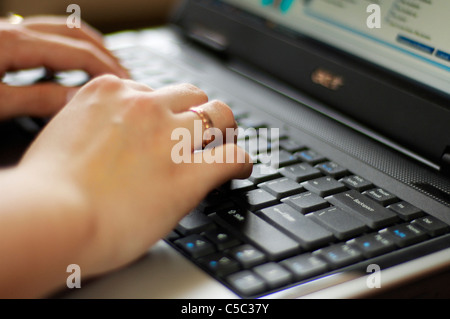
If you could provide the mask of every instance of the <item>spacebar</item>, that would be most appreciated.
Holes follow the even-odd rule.
[[[326,198],[327,201],[343,210],[348,212],[364,222],[373,229],[378,229],[378,228],[390,225],[398,220],[398,218],[396,214],[385,208],[369,198],[354,190],[330,196]]]
[[[265,253],[270,260],[279,260],[290,256],[296,253],[300,250],[300,245],[295,241],[251,212],[244,210],[236,209],[231,209],[218,212],[209,215],[222,226],[228,230],[237,233],[246,241],[247,241]]]

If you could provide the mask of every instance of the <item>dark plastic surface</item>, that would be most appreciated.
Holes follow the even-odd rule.
[[[202,38],[201,30],[213,36],[204,41],[209,46],[215,39],[220,39],[220,44],[214,46],[224,54],[231,54],[247,61],[313,96],[387,136],[439,165],[444,151],[450,144],[450,97],[389,72],[376,67],[357,58],[331,48],[307,38],[292,34],[285,33],[281,35],[272,29],[266,28],[264,22],[257,18],[250,19],[242,13],[219,1],[199,0],[190,0],[185,3],[183,14],[179,15],[176,22],[197,39]],[[345,84],[339,89],[334,91],[313,83],[311,76],[319,67],[344,78]]]

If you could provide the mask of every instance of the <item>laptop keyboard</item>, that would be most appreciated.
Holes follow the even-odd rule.
[[[353,173],[349,167],[345,167],[321,155],[320,151],[312,148],[283,132],[271,137],[270,124],[257,118],[234,102],[230,96],[225,97],[234,113],[238,124],[242,129],[254,128],[256,133],[240,135],[237,144],[246,149],[255,161],[253,172],[248,179],[231,181],[210,193],[201,204],[184,218],[165,240],[197,265],[242,297],[257,297],[289,287],[339,270],[449,233],[450,226],[429,215],[388,191],[366,179]],[[135,79],[156,88],[163,85],[189,81],[212,93],[196,79],[189,79],[180,69],[154,56],[149,52],[124,49],[117,53],[131,69]],[[261,137],[268,141],[263,153],[258,148],[258,143],[250,143]]]
[[[312,148],[285,132],[270,137],[270,124],[255,117],[227,95],[225,101],[230,105],[241,128],[255,128],[254,134],[240,135],[237,144],[246,149],[255,160],[253,172],[249,179],[231,181],[210,193],[201,204],[184,218],[165,240],[197,265],[242,297],[258,297],[347,268],[383,255],[395,252],[425,241],[450,233],[450,226],[427,214],[401,198],[366,179],[353,173],[350,167],[345,167],[321,155],[320,150]],[[144,48],[127,47],[115,50],[116,54],[130,70],[133,78],[154,88],[179,82],[191,82],[203,88],[212,98],[216,98],[218,91],[200,83],[198,79],[189,77],[182,68]],[[263,153],[252,141],[261,137],[269,141]]]
[[[256,134],[238,136],[238,145],[247,150],[255,161],[252,175],[247,180],[233,180],[210,193],[199,206],[184,218],[165,240],[193,262],[242,297],[259,297],[364,262],[368,265],[371,259],[406,248],[449,233],[450,226],[429,215],[390,192],[362,177],[352,173],[351,168],[343,166],[321,155],[320,150],[314,149],[283,132],[273,138],[267,134],[271,129],[270,124],[256,118],[231,100],[230,106],[241,129],[256,128]],[[136,78],[154,87],[177,82],[180,79],[167,77],[167,72],[153,77]],[[258,143],[250,143],[261,137],[266,139],[268,147],[262,153],[258,148]],[[175,70],[168,73],[176,75],[180,73]],[[227,102],[233,98],[226,95]],[[141,69],[139,75],[147,73]]]
[[[254,172],[249,179],[232,181],[211,193],[201,204],[179,223],[167,240],[179,249],[194,262],[242,296],[254,296],[263,294],[366,260],[425,241],[430,238],[448,234],[449,226],[379,187],[324,158],[313,167],[299,156],[294,155],[296,163],[279,169],[270,170],[267,174],[260,174],[260,164],[256,164]],[[340,178],[331,177],[337,173]]]

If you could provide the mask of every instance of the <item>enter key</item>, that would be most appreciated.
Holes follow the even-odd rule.
[[[325,198],[328,202],[353,215],[364,222],[368,226],[373,229],[377,229],[391,225],[398,220],[398,216],[394,213],[369,198],[354,190],[353,190],[338,194]]]

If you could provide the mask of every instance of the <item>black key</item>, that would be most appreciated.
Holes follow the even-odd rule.
[[[278,144],[277,140],[273,142],[265,137],[261,136],[257,135],[259,136],[255,139],[257,142],[257,154],[270,154],[271,152],[275,152],[279,151]],[[267,159],[267,163],[262,160],[259,161],[267,165],[270,165],[270,159],[271,158]],[[252,142],[252,139],[248,141]],[[259,132],[261,130],[258,130],[258,134]]]
[[[299,251],[300,245],[288,236],[282,233],[277,229],[251,212],[240,210],[227,210],[213,214],[213,218],[223,225],[227,229],[233,230],[241,234],[244,239],[266,254],[270,260],[277,260],[288,257]]]
[[[233,106],[231,107],[235,120],[238,121],[246,117],[249,115],[248,111],[242,108],[236,107],[237,106]]]
[[[262,152],[265,153],[269,151],[271,146],[266,143],[265,143],[261,145],[260,144],[257,137],[247,137],[247,135],[246,135],[239,137],[239,138],[236,144],[241,148],[245,150],[250,156],[253,161],[256,162],[258,158],[258,154]]]
[[[287,139],[285,140],[281,140],[279,143],[280,148],[291,153],[294,153],[301,150],[305,148],[305,147],[302,143],[295,141],[291,139]]]
[[[180,238],[180,236],[177,232],[173,231],[172,230],[169,234],[164,237],[165,240],[170,241],[171,241],[171,242],[176,240]]]
[[[359,261],[363,259],[363,255],[357,250],[346,244],[339,244],[331,246],[319,250],[313,253],[324,258],[332,268],[338,268],[346,266],[354,263]]]
[[[234,273],[240,270],[240,267],[238,262],[234,260],[222,253],[217,253],[200,259],[197,261],[201,264],[214,274],[221,277]]]
[[[280,177],[281,177],[281,174],[275,169],[271,167],[261,164],[257,164],[253,166],[253,170],[251,175],[249,178],[249,180],[256,184],[257,184],[270,180]]]
[[[396,196],[389,192],[381,188],[376,188],[363,192],[363,194],[373,199],[379,203],[384,206],[386,206],[393,203],[398,202],[398,198]]]
[[[266,191],[262,189],[256,189],[245,192],[241,193],[235,197],[236,201],[237,201],[246,208],[252,211],[255,211],[278,203],[277,198]]]
[[[258,266],[253,269],[256,274],[263,278],[267,285],[272,289],[280,287],[289,283],[293,279],[293,275],[288,271],[284,268],[278,264],[273,262],[272,262]]]
[[[192,235],[175,241],[175,244],[181,248],[193,258],[197,258],[205,256],[215,252],[214,246],[200,235]]]
[[[356,191],[362,192],[366,190],[370,189],[374,187],[372,183],[361,177],[356,175],[345,177],[339,181],[351,189],[358,190]]]
[[[361,251],[366,258],[371,258],[387,253],[396,249],[396,246],[394,241],[388,237],[386,237],[379,233],[371,234],[361,237],[352,240],[348,242],[348,244],[355,247],[360,251]]]
[[[411,224],[419,227],[426,231],[429,235],[434,237],[442,235],[450,231],[450,229],[449,225],[448,225],[443,222],[432,216],[426,216],[428,217],[424,217],[414,220]]]
[[[354,216],[335,207],[330,207],[307,215],[307,217],[311,218],[316,221],[334,234],[338,239],[342,240],[351,238],[361,234],[367,230],[367,226],[360,220],[354,217]]]
[[[336,206],[360,219],[370,227],[376,229],[390,225],[398,220],[398,216],[394,213],[369,198],[354,190],[352,190],[347,192],[331,196],[326,199],[331,203]]]
[[[300,163],[302,164],[297,164],[290,166],[285,167],[280,169],[280,173],[285,176],[297,182],[301,182],[316,178],[321,177],[322,175],[319,170],[314,168],[310,165],[306,163]]]
[[[407,223],[390,227],[384,230],[380,231],[380,234],[388,236],[394,240],[397,246],[401,247],[405,247],[422,241],[426,239],[427,235],[425,231],[414,225]]]
[[[305,182],[301,184],[304,188],[323,197],[342,192],[346,191],[347,189],[343,184],[330,177],[323,177]]]
[[[305,151],[301,151],[294,154],[296,156],[301,160],[310,164],[316,164],[328,160],[320,154],[312,150],[303,150]]]
[[[407,202],[400,202],[388,206],[388,208],[398,214],[400,218],[406,221],[410,221],[416,218],[422,217],[424,214],[420,209]]]
[[[265,190],[274,196],[279,199],[296,194],[300,193],[305,190],[301,185],[295,182],[288,178],[281,178],[277,179],[263,183],[257,186]]]
[[[226,206],[229,204],[229,199],[224,193],[217,189],[213,190],[213,192],[212,190],[200,204],[197,208],[197,209],[201,210],[205,214],[207,214],[216,209],[219,207]]]
[[[237,132],[238,134],[237,139],[240,144],[238,144],[242,147],[244,147],[243,145],[249,146],[251,144],[245,144],[245,142],[246,140],[255,139],[254,144],[253,142],[252,147],[255,147],[257,150],[257,143],[258,143],[257,139],[258,135],[258,131],[255,129],[249,129],[239,128]]]
[[[218,250],[224,250],[240,244],[240,241],[235,237],[231,235],[227,232],[222,229],[216,228],[217,229],[212,229],[207,231],[203,234],[208,240],[216,246]]]
[[[266,122],[262,120],[258,119],[254,117],[250,117],[248,118],[244,118],[239,121],[239,125],[245,128],[253,128],[257,129],[262,128],[268,128],[268,126]]]
[[[266,289],[266,285],[263,279],[258,276],[249,270],[245,270],[228,276],[227,280],[232,287],[238,291],[241,295],[248,296],[255,295],[261,293]]]
[[[198,209],[194,209],[194,210],[183,218],[179,223],[176,228],[177,231],[183,235],[190,235],[196,233],[202,233],[200,232],[216,227],[212,219],[204,214],[203,214],[202,210]]]
[[[303,214],[318,210],[325,208],[329,206],[328,202],[321,197],[313,193],[309,192],[305,192],[298,195],[296,195],[282,199],[282,202],[288,204]]]
[[[253,182],[247,179],[242,180],[238,179],[233,179],[222,186],[221,189],[225,192],[245,191],[247,191],[255,188],[256,187]]]
[[[260,251],[254,247],[248,244],[245,244],[232,249],[227,253],[231,256],[241,264],[243,268],[251,268],[255,266],[263,263],[267,260],[264,254]]]
[[[313,276],[318,275],[327,271],[327,264],[322,260],[318,257],[311,254],[306,254],[294,257],[285,260],[279,263],[292,272],[296,280],[302,280]]]
[[[258,131],[258,135],[262,138],[266,139],[268,143],[278,143],[282,141],[283,140],[287,140],[288,137],[285,131],[281,129],[277,128],[260,128]]]
[[[327,162],[316,165],[315,167],[321,171],[321,172],[334,178],[340,178],[348,174],[349,173],[347,169],[335,163],[330,161],[331,162]]]
[[[299,162],[299,160],[295,156],[288,152],[284,150],[280,150],[278,151],[273,151],[269,153],[265,154],[260,154],[258,157],[259,162],[265,164],[274,168],[278,168],[294,164],[295,163]]]
[[[285,204],[281,204],[273,207],[267,208],[261,211],[260,210],[260,215],[273,225],[279,228],[301,243],[302,247],[307,250],[315,249],[323,246],[334,240],[333,234],[300,213],[291,207]]]

